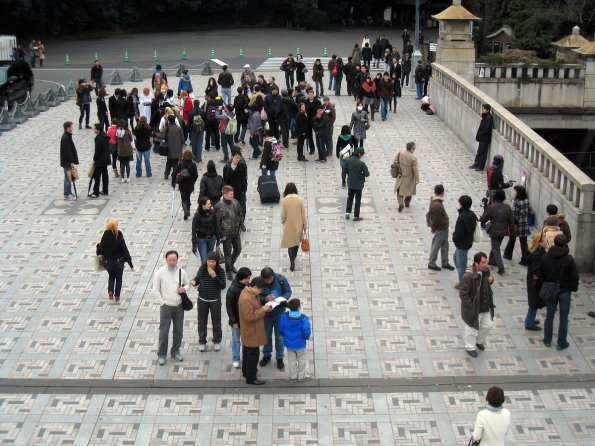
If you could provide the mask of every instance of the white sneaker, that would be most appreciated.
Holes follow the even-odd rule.
[[[126,182],[129,183],[130,183],[130,178],[128,178],[130,177],[126,178]]]
[[[75,201],[78,199],[73,195],[68,195],[70,196],[66,196],[63,198],[67,201]]]
[[[238,361],[233,361],[233,362],[232,366],[237,369],[238,368],[240,367],[240,362]]]
[[[217,352],[220,351],[221,347],[220,344],[216,343],[214,344],[213,345],[213,350]]]
[[[206,349],[206,344],[199,344],[199,348],[197,349],[201,352],[204,352]]]
[[[182,362],[184,358],[183,357],[180,352],[176,352],[176,353],[171,355],[172,357],[172,359],[174,359],[180,362]]]
[[[126,180],[123,176],[121,179],[122,184],[123,183],[127,182],[126,181]]]
[[[160,366],[165,365],[166,361],[166,358],[164,357],[159,357],[158,359],[158,363]]]

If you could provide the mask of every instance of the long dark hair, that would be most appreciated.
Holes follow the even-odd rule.
[[[290,194],[298,194],[298,191],[296,186],[295,183],[291,182],[288,182],[286,186],[283,195],[285,197]]]

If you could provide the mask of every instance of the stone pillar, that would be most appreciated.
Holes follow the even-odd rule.
[[[595,109],[595,56],[592,56],[585,58],[585,80],[584,99],[583,108],[588,109]]]

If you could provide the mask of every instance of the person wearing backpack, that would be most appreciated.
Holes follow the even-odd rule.
[[[188,116],[189,133],[190,137],[192,151],[196,163],[202,162],[202,153],[205,128],[206,112],[200,108],[200,101],[196,98],[193,102],[194,107]]]
[[[178,184],[181,198],[182,206],[184,213],[184,220],[189,219],[191,204],[190,197],[194,189],[194,185],[198,177],[198,173],[196,165],[193,161],[193,153],[189,150],[185,150],[183,153],[181,158],[174,168],[172,175],[171,185],[175,188],[175,185]]]
[[[237,130],[237,120],[235,116],[233,105],[229,104],[220,106],[220,112],[216,115],[219,122],[219,129],[221,141],[221,145],[223,149],[224,159],[221,160],[222,163],[227,163],[229,160],[229,154],[233,147],[233,138]]]
[[[223,177],[217,173],[215,164],[213,160],[209,160],[207,164],[207,171],[203,175],[200,182],[199,193],[199,197],[208,197],[210,200],[213,207],[220,201],[222,195],[223,181]]]
[[[265,136],[262,155],[260,165],[262,176],[268,175],[275,176],[279,166],[278,150],[280,150],[280,145],[274,135],[274,131],[270,129],[265,131]]]
[[[219,109],[219,104],[217,101],[215,96],[209,94],[205,107],[206,114],[205,127],[205,144],[204,148],[206,151],[210,151],[211,140],[213,136],[216,150],[220,150],[220,142],[219,121],[217,117]]]
[[[541,259],[538,276],[542,279],[542,288],[549,282],[559,282],[559,292],[554,298],[547,301],[547,312],[544,327],[544,335],[543,342],[546,347],[550,347],[553,335],[553,321],[558,305],[560,309],[557,343],[557,350],[563,350],[569,347],[567,340],[568,324],[568,315],[570,310],[571,298],[571,293],[578,291],[579,275],[577,267],[573,257],[568,252],[568,248],[566,238],[563,234],[558,234],[554,240],[554,244]]]
[[[355,148],[355,144],[356,142],[351,133],[348,125],[342,125],[341,132],[337,139],[336,144],[336,156],[340,161],[341,168],[342,188],[346,188],[346,183],[347,171],[344,166],[346,160],[352,155]]]

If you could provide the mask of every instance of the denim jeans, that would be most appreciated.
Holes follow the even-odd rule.
[[[205,132],[203,131],[199,133],[190,132],[190,137],[192,150],[194,157],[197,162],[201,162],[202,160],[203,141]]]
[[[245,140],[245,137],[247,129],[247,124],[245,123],[238,123],[237,127],[237,131],[234,137],[234,142],[243,141]]]
[[[416,89],[416,99],[421,99],[422,97],[423,84],[421,83],[417,83],[417,82],[415,83]]]
[[[380,98],[380,105],[381,119],[386,119],[388,112],[388,106],[389,100],[385,98],[381,97]]]
[[[465,270],[467,268],[468,254],[468,250],[458,249],[460,248],[455,248],[454,254],[453,256],[454,262],[458,275],[459,283],[458,281],[459,286],[462,282],[462,281]]]
[[[538,310],[535,308],[528,307],[528,309],[524,323],[526,329],[527,328],[534,326],[537,313]]]
[[[324,89],[322,80],[318,81],[315,81],[315,88],[316,96],[323,96],[324,94]],[[330,87],[329,88],[330,90]]]
[[[108,292],[112,292],[114,295],[119,297],[121,292],[124,266],[124,261],[119,261],[115,260],[108,260],[106,267],[106,272],[107,270],[109,276],[108,281]]]
[[[252,157],[256,157],[260,156],[262,152],[261,151],[259,145],[259,137],[257,132],[255,135],[251,136],[249,142],[253,150],[253,152]]]
[[[489,264],[495,264],[499,270],[504,270],[504,266],[501,254],[500,248],[504,237],[500,236],[501,237],[490,237],[491,241],[491,249],[489,257]]]
[[[544,325],[544,343],[551,343],[553,334],[553,322],[557,307],[559,306],[560,311],[557,344],[559,347],[563,347],[567,346],[568,316],[570,310],[571,298],[571,291],[562,291],[555,300],[547,302],[547,313]]]
[[[143,151],[137,151],[136,172],[136,176],[139,177],[142,175],[142,163],[144,158],[145,169],[147,178],[152,176],[151,170],[150,157],[151,150],[145,150]]]
[[[329,72],[329,81],[328,90],[334,90],[335,80],[334,75],[333,77],[332,72]],[[321,95],[323,94],[321,91]]]
[[[231,327],[231,333],[232,337],[231,341],[232,353],[232,361],[240,361],[240,352],[241,348],[240,335],[240,329],[238,328]]]
[[[205,262],[207,258],[209,252],[213,251],[216,243],[216,236],[212,236],[209,238],[197,238],[197,246],[201,260],[201,264]]]
[[[335,84],[334,88],[335,92],[335,95],[340,95],[342,79],[344,77],[340,76],[337,76],[335,79]]]
[[[326,141],[327,141],[326,135],[317,133],[316,136],[316,142],[318,150],[318,156],[319,160],[323,160],[326,161],[327,155]]]
[[[222,133],[221,134],[221,146],[223,150],[224,158],[226,160],[228,160],[232,149],[233,149],[234,144],[233,139],[234,135],[229,135]]]
[[[276,170],[272,170],[264,169],[261,168],[261,175],[264,176],[270,175],[271,176],[276,177]]]
[[[267,342],[263,348],[262,352],[264,357],[272,357],[272,342],[273,328],[275,333],[275,349],[276,359],[283,359],[284,355],[284,347],[283,338],[279,331],[279,322],[284,313],[285,312],[280,309],[267,314],[264,319],[265,330],[267,339]]]
[[[63,188],[64,196],[67,197],[71,195],[72,195],[71,182],[68,177],[68,172],[71,170],[70,166],[63,168],[64,172],[64,179]]]
[[[232,91],[231,87],[229,88],[221,88],[221,97],[225,104],[232,104],[232,100],[231,102],[232,96]]]

